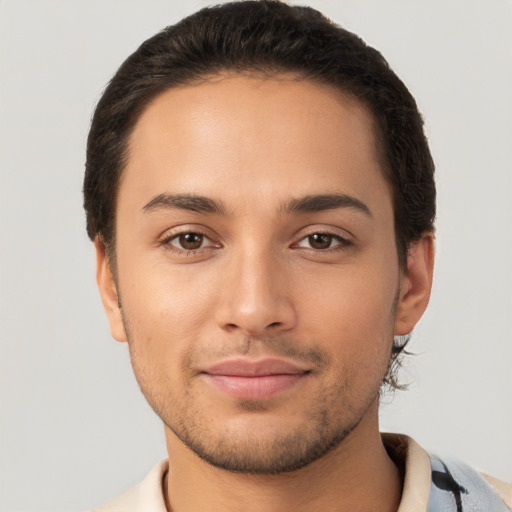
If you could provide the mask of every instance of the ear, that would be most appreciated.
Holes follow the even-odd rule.
[[[411,332],[423,314],[428,304],[430,297],[432,283],[434,259],[434,238],[432,232],[425,232],[419,241],[413,244],[408,251],[407,268],[407,272],[402,275],[400,289],[399,300],[397,306],[395,322],[395,335],[404,335]]]
[[[119,299],[116,282],[106,256],[104,242],[97,236],[94,243],[95,246],[97,267],[96,274],[97,284],[110,327],[112,337],[119,342],[123,342],[127,341]]]

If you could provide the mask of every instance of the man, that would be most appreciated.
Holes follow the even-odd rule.
[[[500,482],[488,480],[464,465],[430,457],[410,438],[378,433],[378,398],[383,385],[399,386],[396,371],[404,344],[428,304],[432,279],[435,205],[434,168],[415,101],[378,52],[311,9],[292,7],[276,2],[241,2],[203,10],[149,39],[122,65],[98,104],[89,135],[84,193],[89,235],[96,245],[99,287],[114,339],[127,342],[135,374],[144,396],[164,423],[169,459],[159,464],[143,483],[99,510],[282,510],[429,510],[507,510],[510,489]]]

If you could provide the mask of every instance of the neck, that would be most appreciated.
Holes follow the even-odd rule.
[[[343,442],[327,454],[305,467],[298,470],[277,475],[254,475],[230,472],[211,466],[192,452],[167,428],[166,437],[170,460],[169,472],[166,477],[164,493],[169,512],[188,512],[200,510],[222,510],[226,512],[243,510],[249,512],[298,512],[314,510],[358,511],[377,510],[381,512],[396,512],[400,501],[402,485],[398,470],[387,454],[378,431],[378,403]]]

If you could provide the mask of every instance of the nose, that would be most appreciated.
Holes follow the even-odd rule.
[[[262,336],[271,336],[294,328],[297,321],[296,309],[292,299],[292,289],[289,282],[288,273],[279,258],[267,252],[247,250],[235,255],[227,261],[216,311],[216,321],[219,327],[228,331],[239,330],[245,335],[253,337]]]

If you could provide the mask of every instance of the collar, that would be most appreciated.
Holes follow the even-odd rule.
[[[429,456],[426,451],[422,448],[410,437],[404,435],[387,433],[382,435],[384,444],[390,456],[404,474],[404,483],[401,501],[397,512],[427,512],[431,485],[431,464]],[[96,509],[95,512],[167,512],[163,495],[163,479],[169,467],[168,459],[163,459],[155,466],[141,483],[104,505]]]

